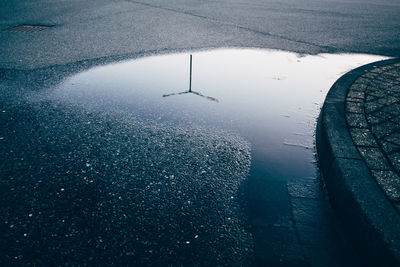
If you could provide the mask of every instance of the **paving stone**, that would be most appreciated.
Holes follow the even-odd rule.
[[[381,73],[382,71],[382,69],[377,67],[378,66],[374,66],[374,67],[371,71],[370,69],[370,73],[375,73],[373,74],[377,73]]]
[[[374,178],[390,200],[395,204],[396,208],[400,211],[400,109],[400,63],[376,68],[364,74],[354,82],[347,95],[346,112],[346,118],[350,134],[361,156],[371,171]],[[363,98],[365,102],[363,107],[362,102]]]
[[[357,98],[353,98],[347,97],[346,100],[346,102],[357,102],[362,103],[365,101],[363,99]]]
[[[386,71],[386,72],[392,69],[393,69],[393,67],[389,65],[390,66],[385,66],[378,68],[377,68],[373,70],[378,70],[380,72]]]
[[[396,170],[396,171],[400,172],[400,153],[398,152],[396,153],[395,153],[388,155],[390,161]]]
[[[391,171],[372,171],[373,176],[381,187],[382,189],[389,198],[390,200],[395,201],[400,201],[400,178],[395,172]]]
[[[383,108],[382,111],[386,112],[387,113],[391,114],[395,116],[398,116],[400,113],[400,104],[396,103],[394,104],[392,104]]]
[[[350,128],[350,133],[354,143],[357,146],[365,146],[378,147],[378,145],[375,140],[369,129]]]
[[[387,142],[382,140],[380,140],[379,143],[385,153],[389,154],[395,152],[400,151],[400,146],[392,143],[391,142]]]
[[[384,138],[387,141],[391,142],[395,144],[400,145],[400,132],[398,132],[391,134],[391,135]]]
[[[380,97],[384,97],[386,94],[386,92],[385,92],[374,86],[375,87],[368,87],[366,93],[373,96]]]
[[[361,76],[363,77],[360,78],[367,80],[372,80],[376,79],[377,75],[375,71],[375,73],[371,73],[373,72],[371,71]]]
[[[399,93],[400,91],[400,82],[399,82],[390,89],[393,91]]]
[[[376,101],[384,105],[390,105],[396,103],[398,103],[399,99],[398,98],[393,96],[394,95],[386,95],[386,96],[381,98],[377,98],[374,100],[372,101]]]
[[[362,103],[354,102],[347,102],[346,105],[346,112],[359,113],[364,113],[363,106],[363,104]]]
[[[397,82],[390,83],[390,86],[387,86],[386,91],[389,93],[393,94],[393,96],[397,95],[399,91],[399,87],[398,89],[399,85],[398,82]]]
[[[358,147],[358,149],[362,157],[365,161],[368,167],[373,170],[391,170],[390,166],[387,161],[382,152],[378,148],[364,147]]]
[[[400,63],[381,67],[377,67],[365,73],[355,81],[350,88],[346,98],[345,115],[350,135],[362,158],[372,173],[377,183],[400,212],[400,180],[399,176],[400,170]]]
[[[347,122],[350,127],[367,128],[368,128],[368,124],[364,114],[352,113],[346,113],[346,116]]]
[[[379,116],[377,116],[374,114],[369,114],[367,115],[366,116],[367,120],[369,124],[376,124],[381,123],[387,120]],[[364,115],[363,113],[362,115]]]
[[[378,111],[376,111],[372,113],[365,115],[367,116],[371,115],[374,116],[379,117],[383,120],[385,121],[389,121],[395,116],[389,113],[387,113],[381,110]]]
[[[374,85],[375,87],[382,86],[382,84],[384,84],[388,78],[389,77],[384,77],[386,76],[382,74],[382,75],[379,76],[375,78]]]
[[[395,73],[391,72],[387,72],[383,77],[384,84],[389,88],[394,85],[397,83],[394,81],[396,78],[396,77]]]
[[[359,91],[350,90],[347,96],[349,98],[364,99],[365,97],[365,92]]]
[[[392,122],[400,125],[400,116],[398,115],[394,116],[393,115],[390,119],[391,122],[392,120]]]
[[[365,101],[369,101],[367,102],[372,101],[376,101],[378,98],[379,100],[379,98],[373,95],[371,95],[367,93],[366,92],[366,96]]]
[[[371,131],[376,137],[380,139],[390,135],[398,131],[400,126],[397,124],[390,122],[382,122],[384,123],[376,124],[371,126]]]
[[[357,91],[365,91],[369,83],[369,80],[358,79],[356,82],[354,82],[350,88],[350,90]]]
[[[372,102],[366,102],[364,106],[366,114],[367,113],[371,113],[381,109],[385,107],[384,105],[376,101]]]

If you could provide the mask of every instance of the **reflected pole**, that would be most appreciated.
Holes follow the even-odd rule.
[[[192,78],[192,55],[190,55],[190,79],[189,88],[189,92],[191,92],[191,88]]]
[[[201,94],[200,92],[192,91],[192,86],[191,88],[192,80],[192,54],[190,54],[190,73],[189,90],[187,91],[185,91],[177,93],[163,94],[162,97],[167,97],[175,95],[181,95],[189,93],[191,93],[215,102],[219,102],[218,99],[208,96]]]

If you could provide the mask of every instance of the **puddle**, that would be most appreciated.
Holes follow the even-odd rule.
[[[300,55],[284,51],[245,49],[222,49],[193,53],[193,69],[191,89],[189,93],[189,54],[185,53],[148,57],[94,68],[69,78],[50,93],[51,98],[83,105],[90,108],[134,114],[144,120],[171,125],[177,125],[187,127],[199,126],[212,129],[221,129],[238,134],[251,143],[253,168],[256,162],[266,170],[265,174],[268,178],[285,180],[289,178],[316,176],[316,167],[314,153],[314,134],[317,118],[324,99],[330,87],[341,75],[354,68],[364,64],[383,59],[379,56],[356,54],[340,54]]]
[[[40,251],[40,254],[23,255],[30,263],[60,262],[72,265],[77,263],[149,266],[159,265],[248,266],[250,261],[259,266],[274,266],[305,261],[303,253],[307,248],[299,243],[303,232],[295,229],[300,216],[305,217],[303,222],[323,231],[312,251],[319,259],[321,254],[314,248],[321,247],[324,253],[333,253],[344,246],[331,238],[339,231],[317,226],[322,221],[332,221],[318,208],[323,206],[319,191],[314,151],[314,132],[321,105],[331,85],[344,73],[358,66],[385,58],[371,55],[329,55],[303,56],[281,51],[246,49],[221,49],[193,53],[192,82],[190,87],[189,53],[148,57],[94,68],[70,77],[55,87],[43,92],[28,92],[28,104],[23,102],[7,111],[6,133],[1,137],[7,140],[5,171],[11,175],[5,182],[11,188],[3,197],[3,203],[9,203],[7,217],[13,224],[6,234],[9,247],[5,255],[22,255],[22,251]],[[25,223],[21,214],[31,214],[35,223]],[[52,239],[37,238],[38,231]],[[325,261],[336,258],[337,254],[328,254]],[[345,253],[339,256],[347,260]]]

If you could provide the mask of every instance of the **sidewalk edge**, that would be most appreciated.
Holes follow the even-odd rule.
[[[358,77],[374,68],[397,63],[400,59],[390,59],[365,65],[351,71],[339,78],[331,88],[326,98],[317,123],[316,140],[317,151],[321,173],[326,183],[331,203],[335,212],[341,220],[347,232],[365,265],[370,266],[400,266],[400,216],[373,179],[368,168],[360,156],[351,139],[345,119],[345,102],[348,89]]]

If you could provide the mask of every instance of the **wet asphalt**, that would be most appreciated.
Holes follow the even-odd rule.
[[[366,2],[341,2],[329,1],[323,6],[316,1],[286,2],[218,2],[105,1],[67,2],[63,1],[11,2],[2,1],[0,11],[0,30],[1,170],[1,233],[0,240],[2,265],[20,264],[27,265],[158,265],[317,266],[357,266],[358,260],[330,207],[318,173],[313,178],[283,182],[259,178],[252,190],[246,190],[246,177],[265,172],[262,165],[250,161],[250,149],[245,140],[233,134],[202,129],[173,128],[148,122],[140,118],[120,114],[89,111],[77,105],[59,105],[50,101],[26,101],[31,94],[55,85],[70,75],[96,65],[149,54],[200,48],[236,46],[277,48],[301,53],[338,52],[364,52],[394,56],[399,54],[399,35],[394,31],[399,24],[398,11],[400,7],[396,1]],[[27,23],[54,26],[39,32],[21,33],[8,31],[9,27]],[[261,201],[265,208],[255,218],[271,222],[268,227],[259,228],[253,218],[244,219],[248,209],[258,209]],[[256,173],[250,173],[250,163]],[[243,197],[244,191],[252,197]],[[285,218],[280,224],[276,218]]]
[[[242,223],[243,209],[239,204],[241,184],[249,172],[250,158],[248,143],[236,136],[204,132],[199,129],[188,130],[144,124],[139,120],[112,115],[90,113],[75,107],[60,107],[50,103],[43,102],[39,104],[19,106],[15,109],[3,110],[6,131],[1,135],[6,144],[0,153],[8,160],[2,164],[4,179],[1,184],[1,200],[8,205],[1,205],[2,223],[2,264],[18,263],[44,266],[51,263],[66,265],[107,264],[153,266],[168,264],[179,265],[190,265],[194,263],[202,265],[245,265],[252,250],[250,235]]]

